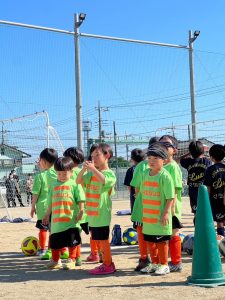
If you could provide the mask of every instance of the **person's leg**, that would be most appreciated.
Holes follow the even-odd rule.
[[[112,258],[110,246],[109,240],[100,240],[99,243],[100,243],[100,247],[102,251],[103,259],[103,264],[89,271],[89,274],[96,275],[102,275],[114,273],[116,271],[114,263],[112,262]]]
[[[47,268],[50,269],[59,269],[63,266],[62,265],[60,258],[60,249],[52,249],[52,257],[51,261],[47,264]]]
[[[100,244],[100,248],[102,249],[103,263],[104,264],[107,266],[110,266],[112,263],[112,258],[110,245],[109,240],[102,240],[98,243]]]
[[[147,243],[144,239],[144,236],[142,232],[142,226],[137,226],[136,231],[137,229],[138,237],[138,244],[140,255],[139,263],[138,264],[135,268],[134,270],[137,271],[139,271],[147,266],[150,262],[149,258],[148,257]]]
[[[170,271],[168,264],[168,243],[169,242],[165,241],[156,244],[158,249],[159,265],[155,272],[155,275],[165,275],[171,272]]]
[[[171,240],[169,242],[169,248],[171,260],[172,264],[177,265],[180,263],[181,263],[181,239],[179,235],[179,229],[173,229],[173,234]]]
[[[159,263],[158,249],[156,243],[147,241],[146,244],[147,244],[147,248],[150,254],[151,259],[151,263],[150,263],[145,267],[140,270],[142,274],[143,273],[148,273],[146,274],[154,273],[156,270]]]
[[[86,260],[90,262],[98,262],[99,260],[99,254],[100,246],[99,241],[93,240],[91,236],[90,237],[90,246],[91,252],[89,256],[88,256]]]
[[[16,196],[19,202],[21,207],[24,207],[24,204],[22,202],[22,198],[20,194],[20,192],[19,194],[17,191]]]
[[[46,248],[48,237],[48,231],[46,230],[40,229],[39,234],[39,245],[41,250],[45,250]]]
[[[217,234],[220,235],[225,236],[224,223],[222,222],[217,222]]]

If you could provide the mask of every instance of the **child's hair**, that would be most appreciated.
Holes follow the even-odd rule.
[[[43,159],[49,163],[52,164],[55,162],[58,157],[58,154],[56,150],[52,148],[45,148],[40,154],[40,159]]]
[[[54,165],[54,169],[57,171],[71,171],[74,167],[74,163],[72,159],[73,158],[67,157],[60,157],[55,161]]]
[[[204,154],[204,144],[203,146],[202,142],[198,141],[192,141],[191,143],[190,141],[189,147],[189,151],[191,155],[193,158],[197,158],[203,154]]]
[[[167,159],[168,155],[168,153],[167,149],[163,144],[159,142],[156,142],[152,144],[148,149],[147,156],[153,156],[162,158],[163,160]]]
[[[168,135],[164,135],[160,137],[159,140],[160,141],[167,138],[171,140],[172,142],[173,147],[176,149],[178,149],[178,141],[174,136]]]
[[[109,145],[105,143],[100,143],[98,144],[94,144],[92,145],[90,150],[90,154],[92,154],[92,152],[96,150],[96,149],[101,151],[104,155],[109,154],[109,159],[113,157],[113,152],[110,146],[111,145]]]
[[[70,157],[73,161],[76,164],[80,164],[84,162],[84,155],[83,150],[77,147],[71,147],[66,150],[65,151],[63,154],[64,157]]]
[[[159,137],[153,136],[155,137],[151,137],[149,140],[148,147],[149,147],[154,143],[159,141]]]
[[[225,156],[225,146],[224,146],[220,144],[214,144],[209,150],[209,155],[218,162],[223,160]]]
[[[138,163],[144,160],[145,156],[144,152],[142,152],[144,151],[138,148],[136,148],[132,150],[131,153],[131,159]]]

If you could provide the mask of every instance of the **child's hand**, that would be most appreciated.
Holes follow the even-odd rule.
[[[30,215],[32,219],[35,213],[36,215],[36,209],[37,208],[33,207],[32,206],[30,214]]]
[[[49,215],[47,215],[49,214],[45,215],[42,221],[43,224],[46,225],[49,223]]]
[[[83,211],[80,211],[76,218],[76,223],[82,219],[83,215]]]
[[[85,164],[86,169],[89,171],[93,171],[95,169],[94,162],[92,161],[86,161]]]
[[[169,213],[163,213],[162,217],[161,218],[161,223],[164,227],[165,226],[169,224]]]

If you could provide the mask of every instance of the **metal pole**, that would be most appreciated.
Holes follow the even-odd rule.
[[[77,146],[83,149],[82,144],[82,107],[81,90],[80,71],[80,55],[79,34],[79,28],[80,24],[79,20],[79,16],[76,12],[74,22],[74,29],[75,33],[74,37],[75,51],[75,71],[76,91],[76,110],[77,130]]]
[[[193,55],[193,43],[192,32],[193,31],[189,30],[189,60],[190,78],[190,87],[191,105],[191,111],[192,129],[192,138],[195,142],[196,138],[196,117],[195,98],[195,91],[194,78],[194,74]]]
[[[118,178],[118,164],[117,149],[117,135],[116,130],[115,121],[113,121],[113,126],[114,140],[114,144],[115,156],[116,172],[116,177]],[[117,190],[118,191],[119,184],[118,186],[118,180],[117,180],[116,184]]]
[[[126,144],[126,150],[127,162],[129,159],[129,146],[130,145]]]
[[[101,114],[101,110],[100,101],[98,101],[98,112],[99,126],[99,141],[101,144],[102,140],[102,123]]]
[[[47,133],[47,148],[49,148],[49,135],[50,125],[49,116],[47,112],[45,111],[42,112],[44,113],[46,117],[46,121]]]

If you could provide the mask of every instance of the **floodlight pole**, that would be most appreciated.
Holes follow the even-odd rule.
[[[191,105],[191,112],[192,130],[192,138],[195,142],[196,140],[196,115],[195,98],[195,90],[194,77],[194,73],[193,54],[193,43],[196,38],[193,38],[191,29],[190,31],[189,29],[189,62],[190,80],[190,87]]]
[[[74,35],[75,55],[75,73],[76,93],[76,104],[77,132],[77,146],[81,148],[82,149],[83,148],[82,137],[82,108],[81,89],[80,68],[80,40],[79,42],[80,35],[79,28],[81,24],[78,13],[77,12],[74,16]]]

